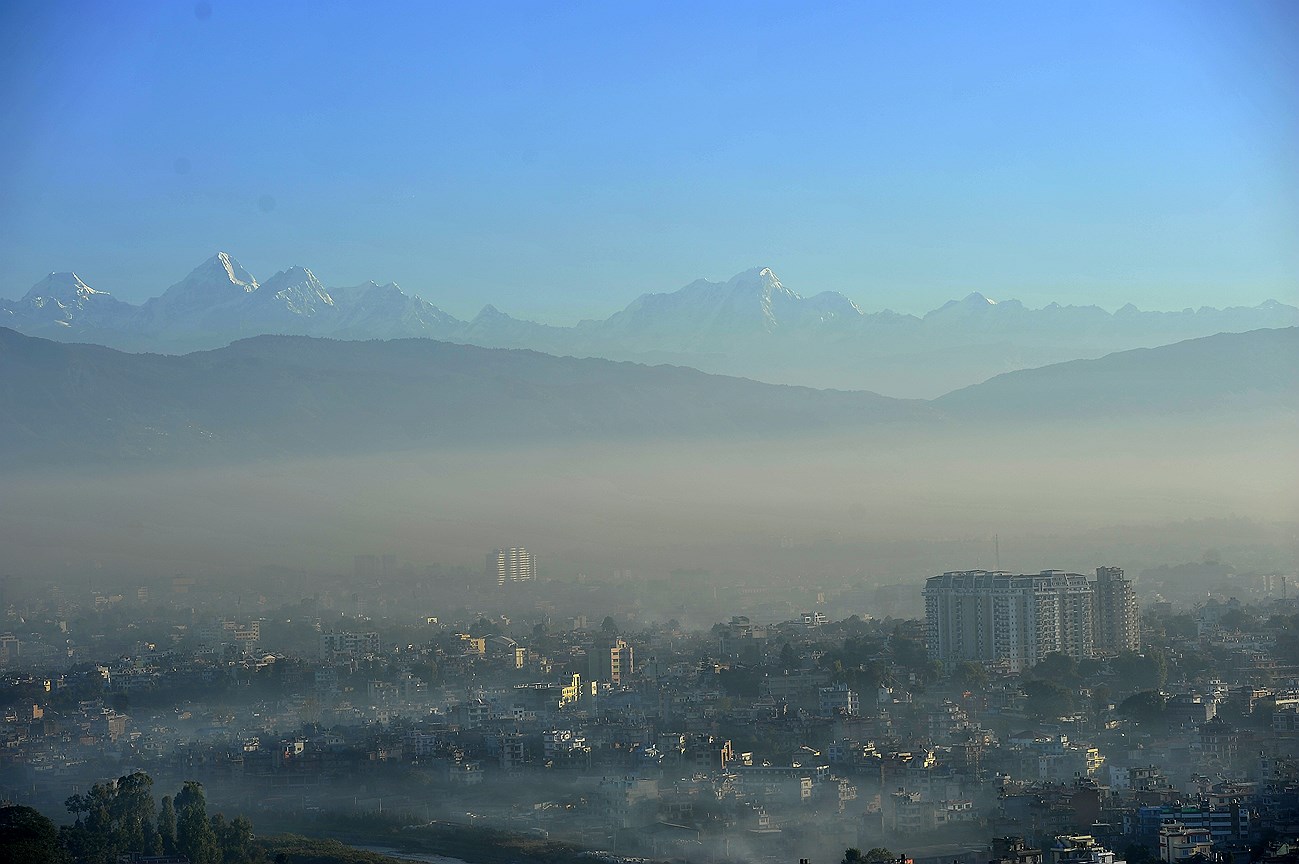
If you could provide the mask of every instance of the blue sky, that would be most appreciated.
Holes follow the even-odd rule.
[[[1167,308],[1299,299],[1299,4],[1288,2],[890,3],[250,3],[12,2],[0,8],[0,296],[18,297],[48,271],[73,269],[94,286],[135,302],[157,293],[219,248],[229,251],[262,280],[291,263],[309,265],[329,285],[393,280],[457,315],[470,316],[488,301],[516,315],[562,323],[610,314],[642,292],[672,290],[697,277],[724,278],[750,266],[769,265],[796,291],[841,290],[865,308],[921,312],[975,289],[996,298]]]

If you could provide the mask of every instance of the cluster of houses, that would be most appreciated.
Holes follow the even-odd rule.
[[[1197,861],[1295,860],[1285,841],[1299,835],[1299,677],[1267,628],[1230,630],[1234,618],[1213,608],[1177,634],[1152,626],[1145,652],[1160,652],[1169,674],[1152,689],[1156,713],[1141,717],[1123,707],[1135,693],[1100,656],[1064,685],[1072,698],[1057,711],[1034,710],[1031,673],[986,675],[973,681],[928,659],[918,621],[831,620],[819,611],[760,624],[740,614],[703,632],[669,623],[628,630],[610,618],[596,628],[483,614],[457,624],[424,615],[419,627],[360,617],[298,621],[292,631],[271,618],[218,617],[171,626],[165,638],[134,641],[108,658],[48,649],[65,636],[7,636],[0,751],[0,796],[55,811],[71,789],[141,768],[166,785],[199,778],[217,806],[308,819],[344,811],[409,822],[481,820],[627,854],[696,860],[826,860],[848,848],[886,847],[917,864],[1108,864]],[[1184,675],[1179,657],[1217,657],[1211,669]]]

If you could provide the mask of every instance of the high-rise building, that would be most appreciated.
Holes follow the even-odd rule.
[[[1140,647],[1140,618],[1135,589],[1131,581],[1125,578],[1123,569],[1115,567],[1098,567],[1093,588],[1093,617],[1095,629],[1095,652],[1103,654],[1116,654],[1128,651],[1137,651]]]
[[[498,585],[503,586],[509,583],[529,582],[536,578],[536,560],[524,547],[496,548],[487,557],[486,568],[489,578],[495,577]]]
[[[924,591],[929,655],[947,664],[965,661],[1001,664],[1014,673],[1039,663],[1048,653],[1059,652],[1079,660],[1091,657],[1094,651],[1093,588],[1086,576],[1048,570],[1036,575],[1015,575],[1002,571],[993,572],[978,570],[945,573],[928,579]]]
[[[634,650],[623,638],[616,638],[607,642],[597,643],[589,654],[589,675],[593,680],[606,682],[614,686],[620,686],[632,672],[634,663]]]

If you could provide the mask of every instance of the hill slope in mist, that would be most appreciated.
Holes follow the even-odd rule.
[[[1226,336],[1004,376],[932,403],[901,402],[863,393],[822,392],[709,376],[692,370],[562,358],[417,340],[378,343],[267,336],[184,357],[133,354],[29,338],[0,328],[0,547],[13,574],[117,573],[128,579],[198,572],[219,581],[233,567],[349,567],[353,555],[382,549],[412,561],[481,564],[484,550],[515,543],[538,549],[556,574],[626,572],[665,574],[676,567],[701,568],[736,577],[833,584],[868,576],[886,585],[952,569],[993,565],[994,535],[1008,566],[1029,570],[1196,560],[1206,545],[1232,546],[1238,531],[1169,533],[1154,526],[1190,520],[1256,520],[1281,538],[1291,538],[1299,513],[1294,330]],[[1265,559],[1286,573],[1294,548],[1283,559]]]
[[[180,356],[125,353],[99,346],[58,343],[0,330],[0,453],[34,459],[89,461],[121,458],[212,455],[229,458],[367,451],[440,445],[525,444],[570,440],[630,440],[684,436],[739,437],[862,427],[881,422],[933,419],[933,411],[924,404],[857,392],[822,391],[709,375],[691,369],[550,356],[529,351],[490,349],[418,339],[352,342],[300,337],[254,337],[217,350]]]
[[[1139,349],[1116,353],[1094,360],[1081,360],[1003,374],[981,384],[955,391],[932,402],[946,414],[963,417],[987,417],[1002,413],[1011,418],[1040,417],[1101,417],[1113,415],[1173,414],[1192,413],[1213,417],[1227,411],[1261,408],[1299,409],[1299,327],[1219,334],[1152,349]]]
[[[1196,412],[1204,419],[1231,409],[1299,409],[1299,328],[1217,336],[1004,375],[925,404],[861,392],[821,391],[705,374],[691,369],[550,356],[528,351],[481,348],[421,339],[355,342],[299,337],[255,337],[218,350],[179,356],[124,353],[98,346],[58,343],[0,330],[0,453],[30,461],[85,462],[176,457],[232,459],[364,452],[442,446],[669,440],[680,437],[740,440],[799,434],[866,433],[884,423],[914,422],[917,434],[957,432],[973,420],[1023,424],[1041,418],[1095,419],[1116,414],[1135,417]]]

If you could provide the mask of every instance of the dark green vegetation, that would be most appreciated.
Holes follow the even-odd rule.
[[[400,848],[408,852],[455,857],[478,864],[570,864],[588,859],[581,848],[565,842],[523,836],[494,828],[435,822],[417,827],[403,825],[403,820],[378,814],[333,814],[311,823],[310,830],[332,835],[318,838],[291,834],[256,837],[251,821],[242,816],[208,815],[203,785],[188,780],[174,797],[164,796],[155,807],[152,777],[140,771],[69,796],[65,805],[76,821],[60,828],[34,808],[19,806],[0,807],[0,843],[5,861],[17,864],[116,864],[120,857],[131,853],[186,856],[192,864],[392,864],[399,859],[354,847],[348,843]]]
[[[142,772],[135,772],[112,783],[97,783],[85,794],[74,794],[67,799],[66,807],[75,818],[74,823],[59,830],[58,840],[63,850],[77,861],[89,864],[114,864],[122,854],[136,852],[151,855],[184,855],[193,864],[259,864],[267,859],[264,848],[255,843],[251,822],[242,816],[228,821],[223,814],[208,815],[205,795],[201,784],[188,780],[175,797],[163,796],[160,811],[154,804],[152,778]]]
[[[858,848],[846,848],[841,864],[889,864],[897,859],[888,848],[875,847],[864,853]]]
[[[403,820],[378,814],[333,814],[302,828],[316,834],[323,831],[328,837],[304,837],[293,833],[276,836],[260,842],[269,855],[288,854],[290,862],[328,862],[336,859],[326,856],[342,854],[346,850],[374,856],[374,862],[392,860],[373,853],[361,853],[346,843],[372,847],[401,849],[403,853],[437,855],[456,858],[475,864],[573,864],[591,860],[581,847],[565,842],[522,835],[490,827],[435,821],[416,827],[402,824]],[[356,858],[369,862],[370,858]]]
[[[33,808],[22,806],[7,806],[0,809],[0,849],[4,850],[5,859],[13,864],[62,864],[70,859],[61,844],[58,831],[52,821]]]
[[[335,839],[312,838],[295,835],[278,835],[257,841],[273,864],[394,864],[398,859],[370,851],[357,849]]]

